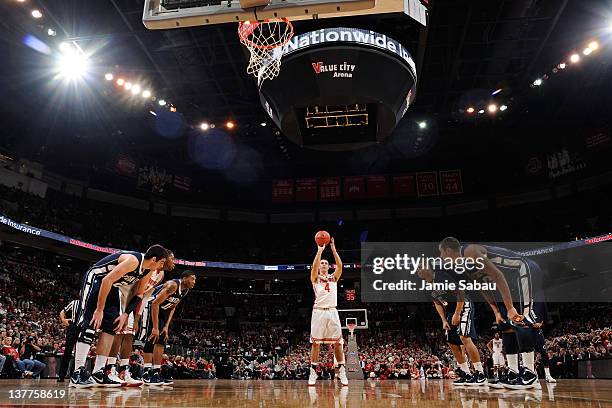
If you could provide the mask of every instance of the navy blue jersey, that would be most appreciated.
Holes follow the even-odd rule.
[[[163,311],[168,312],[178,305],[182,298],[188,293],[189,289],[188,289],[183,292],[181,290],[181,279],[174,279],[173,281],[177,283],[178,289],[172,294],[167,297],[159,306],[160,310]],[[164,284],[157,286],[153,291],[149,300],[152,303],[159,296],[163,289]]]
[[[456,306],[458,290],[433,290],[432,293],[432,297],[437,300],[444,305],[447,311],[454,311]],[[447,272],[442,270],[433,270],[433,284],[440,283],[453,282],[457,286],[457,279],[456,275]],[[464,298],[467,299],[467,298],[464,293]]]
[[[105,278],[119,263],[119,257],[124,254],[134,255],[138,259],[138,264],[133,270],[129,271],[115,282],[114,281],[113,286],[117,287],[131,285],[133,284],[145,275],[147,271],[142,268],[144,257],[143,253],[127,251],[119,251],[103,258],[94,264],[87,273],[87,275],[92,275],[97,279]]]

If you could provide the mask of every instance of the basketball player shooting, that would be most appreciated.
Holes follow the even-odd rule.
[[[342,262],[335,246],[334,239],[325,232],[319,232],[316,237],[318,248],[311,269],[311,280],[315,296],[311,322],[311,365],[308,386],[314,386],[318,377],[316,370],[319,363],[320,344],[333,344],[335,357],[338,369],[338,377],[343,386],[348,386],[348,379],[346,373],[341,325],[339,315],[336,309],[337,303],[337,284],[342,274]],[[328,242],[330,245],[336,266],[334,274],[329,274],[329,262],[321,257]]]
[[[129,293],[131,286],[147,275],[147,280],[151,277],[145,271],[161,269],[170,256],[170,252],[161,245],[153,245],[143,254],[138,252],[120,251],[107,256],[94,264],[85,274],[80,293],[78,316],[76,322],[79,329],[78,340],[76,345],[75,362],[76,369],[71,376],[70,386],[80,388],[90,387],[95,385],[107,387],[116,387],[122,384],[118,379],[109,378],[111,367],[106,365],[113,342],[115,333],[121,331],[126,324],[128,315],[124,313],[122,297],[125,292]],[[86,358],[99,330],[100,330],[96,346],[97,355],[92,375],[85,367]],[[126,311],[135,310],[139,300],[135,296],[127,306]]]

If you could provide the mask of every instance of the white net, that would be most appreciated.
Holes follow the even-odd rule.
[[[293,37],[293,27],[290,21],[284,18],[251,22],[249,21],[240,22],[238,32],[241,43],[245,45],[249,50],[251,55],[247,69],[247,73],[251,74],[258,78],[258,84],[260,87],[264,80],[274,78],[279,74],[283,52],[282,47]]]

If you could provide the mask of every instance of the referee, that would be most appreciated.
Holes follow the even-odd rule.
[[[66,329],[66,335],[64,352],[61,358],[60,369],[59,371],[58,382],[64,382],[73,354],[74,347],[77,341],[78,329],[74,322],[75,315],[76,315],[79,302],[78,300],[73,300],[61,310],[59,315],[61,323]]]

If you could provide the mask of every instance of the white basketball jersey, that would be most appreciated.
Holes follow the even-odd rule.
[[[494,339],[492,341],[492,348],[494,353],[502,353],[503,347],[503,340],[501,339],[498,340]]]
[[[337,282],[333,281],[333,277],[329,279],[331,280],[323,281],[317,278],[317,282],[313,284],[313,287],[315,295],[314,308],[335,308],[337,305]]]
[[[143,300],[145,301],[150,297],[153,290],[163,278],[164,274],[164,270],[160,271],[154,270],[156,271],[153,271],[149,280],[147,283],[144,296],[143,295]]]

